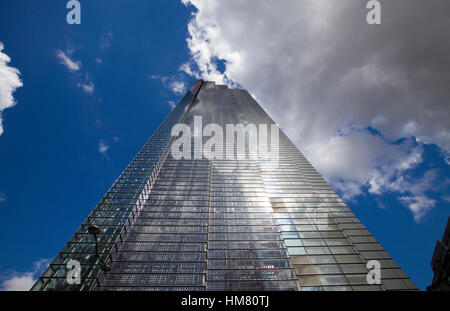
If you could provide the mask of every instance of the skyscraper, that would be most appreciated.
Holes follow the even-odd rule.
[[[249,146],[243,148],[234,140],[225,139],[224,151],[231,146],[247,156],[232,159],[215,157],[195,156],[198,145],[205,143],[209,139],[194,129],[188,150],[191,158],[178,158],[172,152],[178,136],[172,136],[174,130],[183,123],[191,128],[200,116],[203,124],[215,124],[225,129],[227,125],[276,124],[247,92],[198,80],[156,131],[116,181],[35,284],[32,290],[415,290],[414,284],[280,129],[277,145],[270,146],[277,154],[277,162],[267,160],[262,151]],[[248,143],[251,133],[247,132],[245,138]]]

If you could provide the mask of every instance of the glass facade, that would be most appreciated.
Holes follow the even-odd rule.
[[[246,90],[237,90],[213,83],[198,80],[145,145],[38,280],[31,290],[146,290],[150,291],[189,290],[301,290],[305,291],[366,290],[413,290],[418,289],[280,129],[279,142],[279,162],[277,166],[262,157],[262,150],[242,149],[232,140],[237,153],[242,152],[246,157],[233,160],[198,158],[200,159],[175,159],[170,151],[175,138],[171,136],[172,127],[181,122],[193,128],[195,117],[201,116],[204,125],[214,123],[225,129],[227,124],[275,124]],[[367,284],[367,263],[375,259],[381,264],[381,285]],[[66,281],[68,260],[78,260],[81,265],[81,284],[71,284]],[[94,236],[87,231],[88,225],[97,225],[100,229],[97,256]],[[191,148],[193,156],[199,140],[205,144],[209,137],[197,136],[194,130]],[[101,269],[103,261],[112,269],[106,272]]]

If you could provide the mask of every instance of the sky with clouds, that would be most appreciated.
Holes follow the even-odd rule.
[[[19,0],[0,4],[0,242],[5,251],[0,254],[0,288],[5,289],[27,289],[45,264],[57,253],[131,159],[198,77],[247,89],[268,112],[418,286],[424,289],[432,279],[429,263],[436,239],[441,237],[449,213],[450,163],[450,39],[450,3],[446,0],[412,0],[382,1],[381,25],[367,25],[365,0],[283,0],[283,6],[270,1],[245,0],[223,1],[216,0],[138,1],[124,4],[82,0],[82,25],[67,25],[65,3]]]

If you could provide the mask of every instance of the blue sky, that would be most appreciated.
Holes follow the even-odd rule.
[[[0,136],[0,280],[6,289],[12,277],[21,284],[27,284],[38,276],[46,259],[53,258],[145,142],[171,110],[186,89],[200,77],[247,88],[276,119],[311,161],[343,197],[355,213],[418,286],[423,290],[432,279],[429,263],[436,240],[442,236],[449,211],[449,195],[448,136],[438,137],[432,136],[437,130],[429,124],[440,124],[440,119],[422,121],[415,118],[415,102],[410,102],[412,112],[403,129],[417,128],[417,131],[399,131],[388,124],[406,121],[381,105],[368,119],[364,113],[339,118],[339,133],[331,128],[314,140],[324,142],[319,148],[306,138],[296,137],[296,133],[308,133],[299,123],[283,115],[282,111],[301,111],[304,115],[326,117],[320,105],[310,104],[312,111],[296,102],[281,101],[275,105],[269,81],[279,89],[277,75],[288,76],[282,87],[297,83],[292,77],[301,77],[304,72],[277,71],[279,54],[257,49],[259,29],[271,28],[276,21],[276,11],[267,20],[268,26],[264,25],[265,18],[255,22],[259,28],[245,40],[238,36],[226,37],[235,30],[240,33],[251,32],[244,24],[229,22],[242,30],[227,29],[226,18],[233,9],[214,6],[207,11],[201,0],[188,5],[174,1],[82,1],[82,25],[67,25],[65,1],[16,1],[0,2],[0,41],[4,46],[3,53],[11,58],[10,67],[18,68],[23,86],[17,88],[13,94],[16,105],[2,111],[3,132]],[[287,32],[278,43],[287,45],[282,54],[292,48],[294,55],[302,55],[302,49],[295,49],[290,44],[302,40]],[[346,154],[342,154],[342,146],[353,146],[352,155],[362,154],[349,163],[345,162]],[[352,95],[353,101],[364,101],[374,91],[368,89],[367,93]],[[322,158],[328,152],[337,154],[336,161]],[[241,23],[245,22],[246,7],[239,11]],[[375,80],[385,84],[396,73],[389,73],[388,78]],[[440,99],[448,105],[447,99],[436,89]],[[251,53],[253,62],[244,62]],[[349,83],[354,77],[350,76],[342,83]],[[448,123],[440,128],[448,132]],[[254,14],[264,14],[263,7]],[[374,145],[381,146],[376,150],[369,149]],[[343,104],[344,110],[354,106]]]

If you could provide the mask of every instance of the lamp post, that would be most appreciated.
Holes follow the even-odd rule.
[[[111,266],[107,265],[101,258],[99,254],[98,249],[97,234],[101,233],[100,232],[100,228],[96,225],[89,225],[88,230],[88,232],[94,236],[95,244],[95,250],[96,258],[98,258],[101,263],[101,265],[100,267],[103,272],[107,272],[111,271]]]

